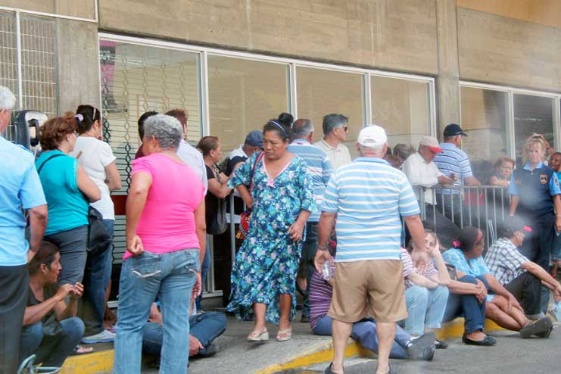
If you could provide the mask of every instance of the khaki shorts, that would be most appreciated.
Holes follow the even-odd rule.
[[[369,260],[364,261],[336,263],[335,280],[333,290],[333,295],[328,315],[336,320],[349,323],[353,323],[367,316],[373,317],[379,322],[395,322],[407,318],[402,260]]]

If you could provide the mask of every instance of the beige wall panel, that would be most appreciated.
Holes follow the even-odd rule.
[[[281,2],[274,0],[210,0],[204,1],[168,0],[163,7],[162,2],[125,0],[121,1],[100,0],[100,28],[105,30],[176,39],[197,43],[320,60],[420,73],[437,74],[436,21],[435,0],[359,0],[349,1],[323,0],[289,0]]]
[[[457,6],[460,7],[483,12],[530,22],[561,28],[561,1],[557,0],[464,0],[457,0]]]
[[[561,91],[561,30],[553,28],[463,9],[458,9],[458,20],[460,75],[460,79],[485,82],[545,90]]]
[[[0,6],[26,10],[30,11],[76,17],[91,19],[95,18],[95,0],[0,0]]]
[[[74,111],[79,104],[90,104],[99,108],[100,99],[99,84],[99,54],[97,32],[97,25],[93,23],[57,19],[57,47],[59,92],[58,109],[59,115],[69,110]]]

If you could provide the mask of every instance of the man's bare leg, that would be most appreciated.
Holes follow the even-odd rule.
[[[392,345],[394,341],[396,328],[394,322],[383,322],[377,322],[377,334],[379,342],[378,355],[378,364],[376,374],[385,374],[389,372],[389,358]]]
[[[348,339],[351,333],[353,324],[351,323],[344,322],[333,319],[332,324],[332,336],[334,351],[334,357],[332,366],[331,370],[335,373],[343,373],[344,354]]]

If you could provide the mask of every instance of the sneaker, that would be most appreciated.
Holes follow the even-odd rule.
[[[81,342],[85,344],[91,344],[102,343],[113,342],[115,338],[116,334],[107,330],[103,330],[103,331],[97,334],[81,338]]]
[[[530,323],[522,328],[519,332],[522,339],[527,339],[534,335],[543,334],[547,334],[547,338],[551,331],[552,325],[552,320],[548,317],[544,317],[536,321]]]
[[[204,349],[200,350],[198,354],[194,356],[196,357],[195,358],[211,357],[218,353],[220,349],[220,347],[214,344],[211,344]]]
[[[434,345],[436,338],[434,332],[427,332],[419,337],[412,340],[408,343],[407,348],[408,355],[410,359],[419,360],[432,361],[435,351],[435,345]]]
[[[435,348],[438,349],[447,349],[449,345],[448,344],[448,343],[442,340],[435,339]]]

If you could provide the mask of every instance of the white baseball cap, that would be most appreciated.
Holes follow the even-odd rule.
[[[360,132],[357,141],[360,144],[367,147],[376,147],[387,143],[387,136],[385,131],[382,127],[375,125],[370,125],[363,128]]]

